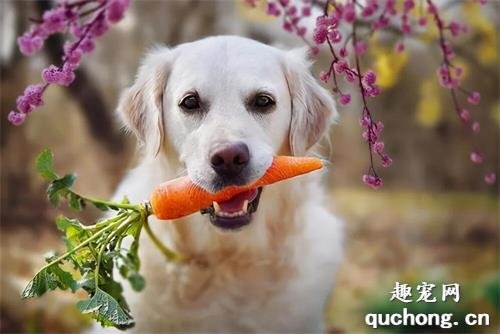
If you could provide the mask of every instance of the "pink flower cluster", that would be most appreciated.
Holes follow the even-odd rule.
[[[283,13],[283,21],[282,25],[283,29],[291,33],[295,34],[301,38],[308,44],[310,43],[304,38],[307,31],[306,27],[300,24],[301,20],[307,17],[311,16],[312,9],[310,3],[313,1],[309,0],[303,1],[303,5],[299,7],[299,6],[292,4],[290,0],[280,0],[274,1],[272,0],[267,2],[267,14],[273,16],[280,17]]]
[[[8,120],[15,125],[20,125],[24,120],[27,114],[43,104],[42,96],[45,86],[40,84],[35,85],[31,85],[27,87],[22,95],[18,97],[16,101],[18,112],[10,112],[8,116]]]
[[[437,7],[432,0],[427,0],[428,12],[433,18],[434,23],[439,32],[439,46],[441,51],[442,59],[441,64],[437,70],[438,80],[441,86],[451,91],[450,92],[456,113],[461,122],[470,130],[472,134],[477,134],[480,130],[480,123],[473,120],[473,116],[469,110],[461,107],[457,92],[465,94],[467,102],[472,105],[479,105],[481,97],[479,92],[467,90],[461,86],[463,70],[460,66],[453,64],[453,60],[455,55],[451,44],[446,35],[448,31],[452,38],[468,32],[467,26],[456,21],[445,22],[441,16]],[[470,159],[474,164],[481,165],[485,162],[484,154],[477,149],[473,149],[470,154]],[[494,172],[489,171],[485,173],[484,179],[487,184],[493,184],[496,180],[496,176]],[[483,5],[486,1],[478,1]]]
[[[370,154],[369,172],[362,177],[364,183],[374,188],[379,188],[383,183],[375,169],[373,155],[379,156],[382,167],[389,167],[393,161],[385,151],[385,144],[379,139],[384,123],[374,120],[367,99],[380,95],[380,89],[376,84],[376,73],[368,68],[364,73],[360,65],[360,58],[368,49],[368,40],[376,30],[387,28],[392,30],[396,27],[400,29],[401,40],[397,41],[394,48],[397,53],[405,52],[404,37],[415,32],[415,26],[424,27],[428,24],[424,11],[424,1],[418,2],[420,16],[415,18],[411,14],[417,7],[417,0],[402,0],[402,6],[397,6],[396,0],[347,0],[343,1],[327,0],[321,2],[301,1],[305,5],[300,12],[298,6],[290,0],[270,0],[267,6],[267,14],[278,17],[283,16],[283,29],[301,37],[311,48],[313,54],[317,54],[320,47],[326,46],[331,56],[329,69],[321,71],[319,77],[323,82],[332,84],[332,92],[337,95],[338,101],[342,106],[352,102],[352,95],[343,91],[339,84],[341,78],[345,83],[353,85],[361,98],[363,111],[360,121],[363,139],[367,142]],[[480,94],[474,91],[470,92],[460,86],[463,74],[462,68],[451,63],[455,56],[450,41],[443,36],[448,32],[453,38],[468,32],[468,28],[465,24],[452,20],[447,23],[440,18],[440,10],[432,0],[425,0],[427,11],[433,18],[441,36],[438,41],[443,57],[443,61],[437,70],[438,80],[441,85],[451,91],[459,119],[465,124],[470,124],[470,130],[474,133],[480,132],[480,123],[473,120],[473,115],[469,110],[458,105],[457,92],[465,93],[469,104],[476,105],[480,103]],[[298,26],[299,20],[312,14],[311,6],[320,8],[322,14],[316,17],[315,26],[311,37],[312,43],[305,38],[307,28]],[[485,158],[476,148],[471,154],[471,160],[477,164],[482,164]],[[489,184],[496,182],[496,175],[492,172],[487,172],[484,179]],[[366,27],[368,22],[368,33],[359,34],[360,26]],[[353,56],[355,66],[350,66],[349,54]],[[246,0],[250,5],[255,5],[257,0]],[[474,0],[483,5],[487,0]]]
[[[362,180],[366,184],[376,189],[383,185],[382,179],[377,174],[373,161],[373,155],[379,155],[383,168],[392,165],[392,160],[386,152],[384,143],[379,140],[383,127],[383,123],[374,121],[366,99],[374,97],[380,94],[380,89],[376,84],[376,73],[372,70],[368,70],[363,74],[360,67],[360,56],[368,50],[368,43],[364,40],[360,39],[354,24],[358,16],[363,20],[375,17],[370,28],[379,29],[388,25],[388,15],[395,15],[394,1],[390,0],[385,3],[380,14],[376,15],[381,7],[379,0],[368,0],[360,12],[355,11],[357,3],[353,0],[343,4],[332,1],[327,3],[322,16],[317,17],[312,39],[318,47],[326,43],[333,59],[327,72],[323,70],[319,78],[327,84],[332,77],[333,86],[332,92],[339,95],[338,102],[343,105],[349,104],[352,99],[350,94],[343,92],[339,85],[338,75],[342,77],[346,83],[354,85],[361,95],[363,104],[363,114],[360,121],[363,131],[363,139],[368,143],[370,158],[369,173],[363,176]],[[351,42],[356,67],[351,67],[347,58],[349,54],[348,47],[348,42]],[[352,31],[343,36],[341,31],[345,31],[347,26],[352,26]],[[332,4],[334,11],[328,11],[328,4]]]
[[[32,55],[42,48],[46,39],[53,34],[68,32],[72,40],[65,43],[61,66],[52,65],[42,70],[41,76],[44,83],[30,86],[25,90],[24,94],[17,98],[17,110],[9,112],[8,119],[14,125],[21,125],[29,113],[39,106],[43,104],[42,95],[48,85],[53,84],[68,86],[75,80],[75,70],[79,67],[82,55],[91,52],[95,46],[94,39],[104,34],[108,29],[110,23],[115,23],[122,19],[129,5],[130,0],[61,0],[55,8],[44,13],[40,22],[35,25],[21,36],[17,40],[21,54]],[[90,19],[84,20],[89,15]]]

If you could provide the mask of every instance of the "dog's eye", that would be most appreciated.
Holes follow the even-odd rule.
[[[252,105],[253,108],[259,111],[266,111],[275,105],[275,100],[274,102],[273,98],[268,95],[264,94],[260,94],[255,97],[253,102]]]
[[[182,99],[179,105],[182,109],[186,110],[191,111],[198,109],[200,109],[200,102],[198,96],[195,94],[189,94]]]

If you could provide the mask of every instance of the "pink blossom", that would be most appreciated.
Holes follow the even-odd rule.
[[[333,29],[329,32],[328,33],[328,38],[331,42],[335,44],[336,43],[340,42],[342,38],[341,34],[340,34],[339,30]]]
[[[47,68],[42,71],[42,77],[44,81],[48,84],[58,84],[62,85],[67,86],[73,82],[75,78],[72,66],[71,65],[65,64],[62,70],[55,65],[51,65]]]
[[[374,189],[376,189],[380,188],[383,184],[382,179],[377,176],[369,175],[365,174],[362,178],[363,183],[370,186]]]
[[[266,11],[268,15],[275,16],[277,17],[278,16],[282,13],[281,12],[278,7],[276,3],[274,2],[269,2],[267,6],[267,11]]]
[[[395,5],[395,0],[387,0],[386,3],[386,10],[389,15],[393,16],[397,14],[397,11]]]
[[[384,155],[381,155],[382,166],[386,168],[391,166],[393,161],[391,157],[386,154],[382,154]]]
[[[484,181],[489,185],[493,185],[496,181],[496,174],[493,172],[489,172],[484,175]]]
[[[43,14],[43,22],[42,27],[50,34],[63,31],[67,25],[67,8],[61,6],[54,9],[48,11]]]
[[[297,12],[297,7],[293,5],[288,8],[286,14],[287,12],[287,15],[291,16],[295,16]]]
[[[385,126],[384,125],[382,121],[377,121],[379,122],[376,122],[374,130],[377,134],[380,134],[383,130]]]
[[[310,6],[306,6],[302,8],[302,16],[307,17],[311,15],[311,8]]]
[[[412,10],[415,6],[414,0],[405,0],[403,4],[404,10],[404,12],[408,12]]]
[[[471,125],[472,132],[473,131],[475,133],[479,133],[480,131],[480,123],[476,121]]]
[[[369,86],[373,85],[377,79],[377,75],[372,70],[368,70],[363,77],[363,79],[362,80],[364,85]]]
[[[363,9],[361,13],[361,15],[365,18],[369,17],[369,16],[373,15],[378,8],[378,0],[368,0]]]
[[[460,119],[464,122],[468,122],[470,119],[470,112],[468,110],[464,109],[462,109],[459,115]]]
[[[95,44],[93,40],[89,37],[85,38],[84,38],[79,45],[79,49],[84,53],[86,53],[90,52],[95,48]]]
[[[37,36],[31,36],[31,34],[27,33],[26,33],[19,37],[18,36],[17,42],[20,50],[22,54],[26,55],[30,55],[35,53],[41,49],[43,45],[44,41],[41,37]]]
[[[382,15],[372,23],[373,30],[374,29],[378,29],[382,28],[387,27],[389,23],[389,19],[384,15]]]
[[[476,151],[472,151],[470,155],[470,158],[473,163],[477,164],[481,164],[483,161],[483,156],[480,152]]]
[[[108,22],[106,20],[105,21],[103,16],[99,16],[89,29],[89,37],[99,37],[105,34],[109,28]]]
[[[42,99],[42,95],[44,88],[44,86],[40,84],[35,84],[37,85],[29,85],[25,90],[23,95],[26,102],[32,106],[35,107],[41,106],[43,103]]]
[[[62,80],[63,74],[58,67],[54,65],[50,65],[49,67],[42,70],[42,78],[44,82],[49,84],[54,83],[58,83]]]
[[[349,3],[344,7],[343,16],[345,21],[349,23],[350,23],[354,22],[356,18],[356,14],[355,10],[354,3]]]
[[[369,117],[365,116],[361,118],[360,118],[359,122],[360,126],[365,127],[369,126],[371,123],[371,121]]]
[[[354,46],[354,50],[357,55],[360,55],[366,52],[368,48],[368,45],[363,41],[358,41]]]
[[[85,32],[85,27],[78,22],[76,21],[75,21],[71,23],[70,27],[70,31],[73,36],[77,38],[82,38]]]
[[[106,17],[109,22],[114,23],[118,22],[119,21],[123,18],[125,12],[129,6],[130,2],[129,0],[110,0],[110,2],[107,7],[106,12]]]
[[[429,3],[428,5],[427,12],[432,15],[435,15],[437,12],[437,8],[433,3]]]
[[[43,104],[41,97],[43,90],[43,85],[29,85],[25,90],[23,94],[16,99],[17,110],[21,113],[26,114],[31,112],[35,108]]]
[[[66,62],[66,64],[68,64],[74,68],[78,67],[78,66],[80,62],[82,53],[80,50],[81,49],[76,49],[68,53],[67,53],[65,58]]]
[[[316,27],[313,32],[313,39],[316,44],[322,44],[326,41],[328,33],[327,29],[322,26],[316,26]]]
[[[423,17],[420,17],[418,21],[418,25],[422,27],[425,26],[426,26],[427,22],[427,18],[422,16]]]
[[[16,104],[17,110],[21,112],[22,113],[30,113],[33,109],[33,107],[25,97],[24,95],[20,95],[22,96],[18,96],[16,100]]]
[[[376,142],[378,139],[378,135],[373,131],[371,131],[368,129],[362,132],[362,138],[366,141],[372,144]]]
[[[344,72],[349,69],[349,67],[348,63],[344,60],[340,60],[336,62],[335,62],[333,67],[336,73],[340,74]]]
[[[330,77],[330,72],[328,71],[321,71],[320,74],[320,80],[326,83],[327,83]]]
[[[402,53],[405,49],[405,45],[401,42],[400,42],[398,43],[397,43],[395,47],[395,51],[398,53]]]
[[[444,54],[444,55],[447,59],[451,59],[454,57],[454,53],[453,49],[451,45],[448,41],[444,41],[442,45],[442,50]]]
[[[476,105],[480,103],[480,101],[481,97],[479,92],[475,91],[473,92],[471,92],[467,98],[467,101],[471,104]]]
[[[378,141],[373,144],[372,148],[375,153],[380,153],[384,151],[384,146],[385,146],[383,142],[379,141]]]
[[[302,37],[306,34],[307,30],[307,28],[305,27],[299,27],[297,30],[297,35]]]
[[[292,32],[293,31],[293,27],[291,23],[288,21],[284,21],[283,24],[283,29],[289,32]]]
[[[290,1],[291,0],[279,0],[280,4],[284,7],[287,7]]]
[[[453,37],[457,37],[460,33],[462,31],[462,27],[461,26],[458,22],[454,21],[450,21],[449,26],[450,31]]]
[[[449,69],[446,65],[442,65],[439,69],[438,67],[437,73],[440,85],[444,87],[445,88],[454,88],[458,86],[459,82],[459,81],[451,76]]]
[[[344,58],[348,56],[348,52],[346,48],[341,48],[339,51],[339,53],[340,57]]]
[[[8,121],[14,125],[19,126],[17,125],[21,125],[24,121],[26,117],[26,114],[24,113],[14,111],[10,111],[8,115]]]
[[[351,99],[351,95],[349,94],[341,94],[340,99],[339,97],[339,101],[342,105],[346,105],[350,103]]]
[[[356,79],[356,77],[352,70],[350,71],[346,71],[345,74],[345,79],[346,81],[351,83],[355,81]]]
[[[404,34],[408,35],[412,33],[412,29],[410,24],[406,23],[405,22],[402,26],[402,30]]]

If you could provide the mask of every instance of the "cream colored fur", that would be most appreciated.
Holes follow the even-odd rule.
[[[130,333],[323,333],[324,309],[334,282],[334,275],[342,255],[342,223],[328,210],[332,205],[325,200],[320,171],[264,188],[259,207],[250,224],[238,231],[222,231],[213,226],[205,215],[195,214],[176,221],[158,221],[152,218],[150,225],[162,240],[187,259],[182,263],[168,263],[144,233],[140,244],[141,271],[146,280],[146,289],[139,293],[133,292],[127,283],[123,283],[136,325]],[[244,38],[221,36],[182,45],[174,49],[159,48],[146,57],[134,85],[123,94],[119,108],[125,123],[138,137],[142,144],[142,154],[139,164],[121,183],[116,193],[117,199],[126,194],[132,201],[144,201],[157,184],[187,173],[201,186],[210,189],[210,168],[206,158],[208,148],[220,140],[244,140],[250,148],[252,163],[249,167],[256,178],[263,174],[274,154],[305,154],[317,143],[328,128],[335,113],[333,100],[311,77],[303,51],[286,52]],[[242,107],[245,93],[255,87],[269,89],[277,99],[277,109],[268,115],[254,116]],[[192,85],[212,103],[206,116],[196,121],[177,109],[178,97]],[[102,332],[100,328],[94,326],[93,331]]]

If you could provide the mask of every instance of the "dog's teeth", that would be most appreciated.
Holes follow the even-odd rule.
[[[248,202],[249,204],[248,200],[244,200],[242,209],[241,211],[243,214],[247,212],[248,208]]]
[[[217,214],[217,213],[221,212],[221,209],[219,205],[216,201],[213,201],[214,212]]]

